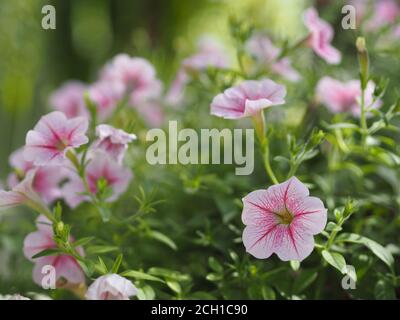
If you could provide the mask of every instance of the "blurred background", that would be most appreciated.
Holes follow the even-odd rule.
[[[69,79],[76,79],[89,82],[94,80],[101,65],[117,53],[125,52],[131,55],[146,57],[155,65],[160,78],[164,81],[166,88],[173,78],[182,58],[193,52],[197,39],[204,33],[214,34],[226,42],[230,41],[227,21],[229,16],[238,16],[264,28],[268,27],[283,37],[296,37],[299,32],[304,32],[299,16],[305,5],[305,1],[299,0],[167,0],[54,0],[0,0],[0,137],[0,179],[4,179],[8,171],[8,155],[24,143],[25,134],[48,108],[48,95],[63,82]],[[44,15],[40,12],[45,4],[52,4],[56,10],[56,30],[43,30],[40,24]]]

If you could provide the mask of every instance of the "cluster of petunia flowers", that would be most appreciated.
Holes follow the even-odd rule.
[[[136,110],[150,126],[157,126],[163,121],[162,100],[174,106],[181,104],[185,87],[195,75],[211,67],[219,69],[231,68],[231,63],[221,44],[205,37],[200,43],[196,54],[185,59],[167,94],[163,97],[161,81],[157,79],[155,69],[147,60],[120,54],[104,67],[98,80],[93,84],[87,85],[77,81],[67,82],[51,95],[50,103],[56,110],[42,117],[33,129],[27,133],[25,146],[10,155],[10,164],[14,171],[8,178],[9,191],[0,190],[0,210],[23,204],[41,213],[36,222],[37,230],[26,237],[24,243],[24,255],[34,263],[33,280],[40,285],[43,277],[42,269],[46,264],[55,267],[58,284],[65,280],[68,285],[78,285],[86,282],[84,272],[75,258],[69,255],[35,257],[39,252],[57,247],[48,207],[56,200],[63,199],[67,205],[73,209],[84,202],[93,202],[101,188],[107,187],[105,202],[115,202],[127,189],[133,177],[132,172],[123,164],[128,145],[137,137],[107,124],[98,124],[92,138],[88,133],[89,121],[105,123],[122,107],[129,106]],[[324,230],[327,220],[327,210],[320,199],[310,196],[308,188],[294,176],[287,181],[273,185],[267,189],[254,191],[243,198],[242,222],[246,225],[243,234],[243,242],[247,251],[257,259],[266,259],[274,253],[283,261],[293,260],[301,261],[310,255],[314,247],[314,236]],[[246,80],[216,96],[211,103],[211,114],[225,119],[260,118],[265,108],[285,104],[286,87],[269,79]],[[380,107],[380,102],[373,99],[374,84],[370,81],[363,92],[359,80],[344,82],[324,76],[317,85],[316,94],[320,101],[333,113],[349,113],[359,117],[361,96],[364,91],[364,103],[370,107]],[[266,35],[257,32],[245,43],[245,51],[256,60],[256,69],[265,69],[289,81],[298,81],[302,78],[292,65],[289,57],[281,57],[281,52]],[[313,7],[304,13],[304,22],[309,34],[299,44],[312,48],[316,54],[330,64],[338,64],[341,60],[341,53],[331,45],[334,36],[333,29],[327,22],[319,18],[318,13]],[[89,299],[128,299],[137,293],[135,286],[128,280],[116,274],[107,274],[95,280],[84,295]],[[85,255],[83,248],[77,246],[76,251],[81,257]],[[96,107],[94,111],[87,106],[87,100]]]
[[[94,132],[90,132],[88,124],[96,118],[101,121],[106,121],[122,101],[129,100],[131,105],[136,107],[155,98],[153,89],[160,88],[160,82],[156,79],[153,67],[143,59],[130,57],[126,55],[117,55],[102,73],[102,80],[86,90],[74,83],[68,83],[51,96],[51,100],[56,110],[42,117],[31,131],[27,132],[25,145],[11,154],[9,162],[14,171],[8,176],[8,191],[0,190],[0,209],[6,209],[21,205],[27,206],[40,214],[36,222],[37,230],[25,236],[23,251],[26,257],[34,263],[33,274],[33,281],[41,286],[44,275],[42,267],[50,265],[54,267],[58,287],[74,288],[85,282],[85,274],[75,257],[67,254],[36,256],[45,250],[58,248],[53,227],[54,217],[49,208],[55,201],[63,199],[72,210],[82,203],[101,201],[107,204],[116,201],[128,188],[133,176],[132,171],[123,163],[129,144],[136,139],[135,135],[106,124],[96,125]],[[115,274],[101,277],[90,286],[86,294],[87,299],[126,299],[138,292],[131,282]],[[84,105],[85,90],[89,96],[90,104],[96,106],[94,112]],[[83,257],[85,253],[82,247],[77,246],[76,253]],[[71,235],[69,240],[72,244],[74,240]],[[100,87],[107,89],[101,92]]]

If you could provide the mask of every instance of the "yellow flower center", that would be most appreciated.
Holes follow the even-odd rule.
[[[283,209],[283,210],[276,214],[278,218],[280,223],[283,224],[288,225],[292,222],[294,217],[292,213],[286,208]]]
[[[58,141],[56,145],[57,150],[62,151],[68,146],[68,142],[63,139],[62,139]]]

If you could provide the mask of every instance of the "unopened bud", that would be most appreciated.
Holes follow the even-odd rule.
[[[361,37],[358,37],[356,41],[356,46],[357,48],[360,67],[360,73],[362,89],[366,88],[369,76],[369,60],[368,51],[367,51],[365,38]]]

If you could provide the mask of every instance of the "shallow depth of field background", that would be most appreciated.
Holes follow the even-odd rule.
[[[155,66],[161,78],[167,85],[175,75],[180,59],[195,49],[196,39],[204,33],[213,33],[229,42],[227,19],[229,15],[240,13],[259,25],[273,28],[285,35],[295,36],[301,22],[293,19],[298,16],[304,6],[302,0],[252,0],[248,1],[232,0],[227,1],[217,0],[200,1],[194,0],[145,0],[90,0],[86,1],[70,0],[64,1],[18,0],[12,1],[0,0],[0,134],[2,138],[0,152],[0,177],[4,178],[7,171],[7,161],[9,153],[23,143],[25,133],[48,108],[47,101],[49,93],[64,81],[71,78],[86,81],[93,80],[102,64],[116,53],[122,52],[148,58]],[[45,31],[41,27],[41,7],[46,4],[52,4],[56,7],[57,17],[57,29]]]

